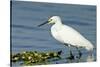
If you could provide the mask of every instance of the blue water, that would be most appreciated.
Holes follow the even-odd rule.
[[[93,59],[97,60],[96,59],[96,6],[88,5],[82,5],[64,4],[57,4],[45,3],[31,2],[17,1],[13,1],[12,4],[12,20],[11,24],[12,36],[11,34],[12,40],[12,53],[16,53],[26,51],[33,51],[35,50],[44,52],[47,51],[56,51],[63,50],[62,57],[66,57],[69,53],[68,50],[69,49],[57,41],[51,36],[50,29],[51,25],[48,25],[48,24],[41,27],[38,27],[36,26],[46,21],[51,16],[56,15],[61,17],[63,24],[64,24],[68,25],[72,27],[78,31],[86,38],[94,44],[95,48],[93,52]],[[81,61],[86,61],[88,56],[88,54],[86,50],[84,49],[79,49],[83,52],[83,56]],[[66,60],[64,59],[62,60],[56,61],[59,63],[66,63]],[[73,49],[72,47],[73,53],[77,55],[77,52],[74,47]],[[54,63],[56,62],[52,62],[50,63]]]

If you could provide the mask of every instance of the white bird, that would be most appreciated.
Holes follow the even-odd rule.
[[[65,45],[69,47],[72,46],[76,47],[77,49],[81,47],[82,47],[89,51],[89,52],[93,51],[94,46],[93,45],[91,42],[84,37],[77,31],[71,27],[67,25],[62,24],[61,18],[58,16],[54,16],[52,17],[47,21],[37,26],[39,26],[39,27],[47,23],[49,24],[53,24],[51,28],[51,33],[54,38]],[[79,51],[79,55],[81,56],[81,52],[78,50]]]

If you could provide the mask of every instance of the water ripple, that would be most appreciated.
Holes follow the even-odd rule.
[[[66,22],[73,25],[80,25],[85,26],[92,25],[90,23],[86,23],[83,21],[78,21],[74,20],[76,21],[72,20],[67,20],[63,22]]]
[[[37,28],[39,27],[34,27],[22,25],[16,25],[14,24],[9,27],[11,27],[24,29],[32,30],[41,31],[41,30],[44,31],[47,29]]]

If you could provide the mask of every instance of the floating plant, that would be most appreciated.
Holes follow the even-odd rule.
[[[16,62],[21,62],[19,61],[23,62],[20,64],[26,65],[30,65],[43,64],[49,63],[50,59],[55,59],[53,58],[60,59],[62,58],[60,56],[62,51],[54,52],[43,52],[31,51],[27,51],[25,52],[19,53],[12,55],[11,56],[11,60],[13,63]]]

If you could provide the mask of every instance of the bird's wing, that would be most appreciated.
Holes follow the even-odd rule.
[[[85,44],[85,43],[89,41],[86,39],[84,39],[86,38],[82,36],[79,32],[72,28],[68,26],[64,25],[61,30],[60,32],[59,30],[59,33],[61,37],[64,41],[66,43],[73,44],[71,45],[76,45],[80,46],[81,43],[81,46]]]

